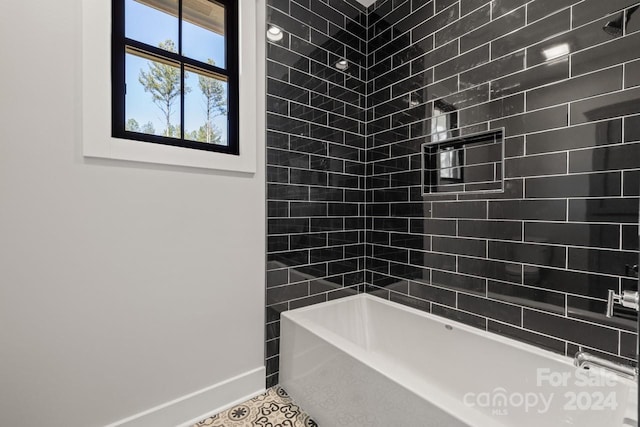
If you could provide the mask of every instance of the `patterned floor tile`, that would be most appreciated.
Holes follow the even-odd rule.
[[[286,391],[279,386],[275,386],[264,393],[248,401],[233,407],[226,411],[208,418],[193,425],[193,427],[317,427],[316,423],[296,405]]]

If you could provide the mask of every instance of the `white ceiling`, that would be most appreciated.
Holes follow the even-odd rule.
[[[366,7],[368,7],[374,3],[376,1],[374,0],[357,0],[358,2],[362,4]]]

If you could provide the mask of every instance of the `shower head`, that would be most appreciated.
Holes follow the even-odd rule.
[[[619,17],[613,20],[608,22],[604,25],[603,30],[608,34],[613,37],[619,37],[623,35],[623,22],[625,14],[624,11]]]
[[[623,12],[615,19],[606,23],[603,27],[603,30],[608,34],[613,37],[619,37],[625,34],[624,32],[633,13],[637,11],[640,6],[635,6]]]

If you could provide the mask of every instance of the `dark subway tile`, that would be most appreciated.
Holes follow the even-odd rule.
[[[566,340],[585,345],[606,351],[617,353],[618,339],[618,332],[612,329],[607,328],[579,321],[525,309],[523,315],[523,326],[528,329]]]
[[[314,249],[310,250],[310,261],[313,263],[318,263],[337,260],[344,258],[343,247],[331,247],[333,248]]]
[[[550,14],[579,2],[581,0],[555,0],[552,2],[541,0],[543,1],[538,1],[530,2],[527,6],[527,16],[529,23],[540,19]]]
[[[626,225],[622,227],[622,247],[624,250],[637,251],[639,250],[639,244],[638,225],[630,225],[628,226]]]
[[[437,14],[416,27],[411,32],[411,40],[419,40],[428,35],[436,31],[457,20],[459,16],[459,5],[455,5]]]
[[[619,119],[593,123],[545,132],[527,135],[526,148],[527,154],[531,154],[591,147],[602,145],[617,143],[622,141],[622,121]]]
[[[456,257],[451,255],[429,252],[423,252],[412,250],[410,253],[410,263],[421,267],[436,268],[444,270],[455,271],[456,267]]]
[[[308,200],[313,201],[344,201],[344,189],[336,188],[312,187],[308,189],[309,193]]]
[[[493,98],[518,92],[527,88],[518,89],[524,80],[512,81],[516,78],[505,77],[505,83],[501,84],[501,80],[495,81],[497,79],[524,69],[524,51],[520,51],[492,61],[460,74],[460,83],[462,87],[466,87],[475,85],[486,82],[491,81],[491,94]],[[566,74],[568,75],[568,66]],[[529,76],[524,74],[522,76]]]
[[[506,242],[500,242],[490,241],[488,245],[488,254],[490,258],[507,261],[536,265],[555,267],[564,267],[566,264],[566,248],[563,246],[555,246],[543,244],[544,240],[535,244]]]
[[[599,249],[570,248],[568,254],[568,268],[576,270],[630,277],[634,274],[625,268],[626,265],[635,265],[638,261],[638,253],[629,251],[619,251]]]
[[[432,237],[432,250],[436,252],[482,257],[486,257],[486,241],[482,240],[465,239],[445,237]]]
[[[624,137],[625,142],[640,141],[640,115],[633,116],[624,118],[624,125],[625,139]]]
[[[576,76],[639,58],[640,52],[637,48],[640,42],[640,33],[634,33],[634,34],[621,38],[612,41],[577,53],[572,56],[572,75]]]
[[[575,223],[563,223],[527,222],[524,227],[525,231],[525,241],[530,242],[541,242],[566,245],[585,246],[604,248],[618,248],[620,245],[620,229],[618,225],[589,224]]]
[[[431,250],[430,238],[421,235],[401,233],[392,233],[390,236],[390,242],[391,246],[403,248],[415,249],[422,250]]]
[[[518,241],[522,240],[522,222],[518,221],[493,221],[471,220],[458,220],[458,235],[468,237],[492,239],[505,240],[514,240]]]
[[[491,94],[492,98],[496,98],[538,87],[568,78],[569,76],[569,62],[567,57],[562,59],[558,59],[543,65],[527,69],[521,72],[510,75],[491,82]],[[524,59],[524,52],[519,56]],[[500,60],[494,62],[502,61]]]
[[[489,201],[489,219],[538,220],[561,221],[566,220],[566,201],[560,200],[515,200],[511,201]]]
[[[556,153],[554,154],[522,157],[522,158],[505,159],[505,178],[542,175],[565,174],[567,171],[567,153]]]
[[[522,265],[506,262],[472,258],[459,257],[458,264],[459,272],[480,277],[515,283],[521,283],[522,269]]]
[[[632,196],[640,196],[640,170],[634,171],[623,171],[623,194],[625,197]]]
[[[486,4],[492,2],[489,0],[460,0],[461,14],[461,15],[465,15],[470,12]]]
[[[625,88],[635,87],[640,85],[640,60],[638,60],[633,62],[625,64]]]
[[[607,198],[601,199],[596,198],[592,199],[569,199],[569,211],[568,218],[570,221],[587,222],[603,222],[626,223],[636,223],[638,219],[638,210],[639,202],[638,198]]]
[[[537,109],[606,93],[615,91],[622,88],[622,67],[617,67],[597,72],[574,78],[537,89],[531,91],[527,93],[527,109]]]
[[[294,51],[310,58],[318,62],[327,63],[328,59],[328,53],[327,51],[312,44],[307,41],[292,35],[291,40],[290,49]]]
[[[277,287],[267,289],[266,296],[266,302],[268,305],[275,304],[293,299],[305,297],[309,295],[309,285],[306,281],[301,283]]]
[[[491,14],[490,5],[488,4],[461,18],[440,30],[435,33],[435,45],[440,46],[464,35],[468,33],[470,29],[479,27],[487,23],[491,20]]]
[[[564,105],[546,109],[517,115],[491,122],[491,128],[497,128],[504,127],[507,136],[513,136],[533,132],[562,127],[567,126],[568,114],[568,107]]]
[[[458,308],[462,310],[469,311],[473,313],[503,322],[510,323],[516,325],[520,325],[522,316],[522,308],[500,302],[463,294],[458,295]]]
[[[473,218],[480,219],[487,219],[487,202],[483,201],[465,201],[463,202],[434,202],[433,207],[432,216],[435,218],[464,218],[469,219]]]
[[[575,124],[627,115],[636,114],[640,112],[640,88],[636,88],[601,96],[573,103],[571,107],[571,123]]]
[[[434,15],[433,5],[431,1],[420,5],[423,6],[404,17],[401,17],[393,26],[393,33],[398,34],[404,33],[412,29],[418,25],[426,21]],[[412,44],[419,44],[421,40],[417,40]]]
[[[269,78],[267,80],[267,94],[274,95],[285,98],[289,100],[304,103],[309,103],[309,91],[290,84]]]
[[[480,122],[485,122],[503,117],[508,116],[524,112],[524,94],[517,94],[512,96],[473,106],[460,111],[459,114],[459,125],[465,126]]]
[[[489,320],[488,325],[488,330],[495,333],[514,339],[521,341],[564,355],[565,347],[564,341],[556,339],[505,324]]]
[[[459,294],[458,299],[458,308],[479,315],[504,322],[516,325],[521,325],[521,318],[522,308],[512,305],[464,294]]]
[[[305,233],[309,232],[309,220],[301,218],[284,218],[280,219],[268,219],[268,234],[282,234],[301,233]]]
[[[307,9],[300,6],[295,3],[290,3],[290,13],[292,17],[308,25],[308,26],[324,33],[328,32],[328,21],[323,17],[312,12]]]
[[[528,307],[556,313],[563,315],[565,311],[565,294],[531,287],[492,281],[488,281],[488,287],[487,296],[493,299],[496,299],[520,306]]]
[[[281,270],[275,270],[267,272],[267,286],[268,288],[272,287],[286,284],[289,280],[289,270],[285,268]]]
[[[390,292],[390,300],[404,305],[413,308],[426,312],[430,312],[430,303],[426,301],[416,298],[410,296],[404,295],[394,292]]]
[[[290,207],[290,213],[291,217],[318,217],[327,216],[327,203],[305,202],[291,202]]]
[[[610,172],[608,173],[602,173],[571,175],[536,178],[528,178],[525,183],[525,194],[527,198],[592,197],[617,196],[621,195],[621,172]]]
[[[486,279],[464,275],[456,273],[437,270],[432,270],[432,277],[431,281],[433,285],[463,292],[477,294],[483,296],[485,295],[487,290]]]
[[[435,81],[441,80],[456,74],[458,74],[485,63],[489,61],[489,46],[485,45],[454,58],[435,67],[434,76]]]
[[[279,184],[267,184],[267,198],[271,200],[309,200],[309,188],[305,186],[299,186]]]
[[[633,334],[629,333],[621,332],[620,339],[620,356],[636,360],[637,358],[637,346],[638,334]]]
[[[310,227],[310,231],[314,232],[323,231],[335,231],[344,230],[344,220],[341,218],[311,218]]]
[[[280,217],[289,217],[289,203],[280,201],[268,201],[267,208],[268,218]]]
[[[557,269],[542,267],[525,271],[523,284],[540,288],[566,293],[596,298],[606,298],[608,290],[618,290],[618,279],[614,277],[583,272],[569,271],[562,269]]]
[[[289,169],[285,168],[278,167],[272,166],[267,166],[267,182],[272,183],[289,183]]]
[[[527,48],[527,65],[532,66],[545,63],[557,56],[562,57],[610,40],[612,37],[602,30],[604,22],[594,22],[591,24],[577,28],[554,37],[549,38],[537,44]],[[534,4],[544,2],[535,2]]]
[[[290,249],[293,250],[305,249],[317,247],[323,247],[327,246],[327,237],[326,233],[315,233],[313,234],[298,234],[290,236]]]
[[[411,233],[441,235],[447,235],[452,236],[456,235],[456,220],[436,219],[411,219],[410,230]]]
[[[282,64],[302,71],[309,72],[310,59],[292,51],[283,48],[270,42],[267,46],[267,57],[272,60]]]
[[[506,34],[510,33],[525,24],[525,8],[522,7],[517,10],[493,20],[490,24],[478,27],[467,27],[473,30],[467,31],[460,39],[460,46],[461,52],[465,52],[478,46],[482,45]]]
[[[492,16],[494,19],[512,11],[522,5],[526,4],[528,0],[494,0],[491,2],[493,8],[492,12]]]
[[[409,282],[409,295],[415,297],[448,306],[455,307],[456,301],[456,293],[452,291],[416,282]]]
[[[527,26],[515,32],[508,35],[492,41],[492,58],[497,58],[509,53],[530,45],[540,40],[544,39],[561,32],[570,29],[570,10],[564,10]]]
[[[569,156],[569,172],[583,172],[627,169],[640,168],[640,142],[633,144],[628,144],[576,151],[571,152]]]

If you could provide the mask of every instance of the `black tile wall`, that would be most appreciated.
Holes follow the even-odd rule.
[[[276,384],[278,380],[279,316],[281,312],[362,291],[365,278],[365,192],[366,72],[367,14],[365,8],[354,0],[307,1],[301,0],[269,0],[267,8],[268,24],[280,28],[284,36],[281,41],[267,43],[267,189],[268,216],[266,348],[267,387]],[[334,65],[342,59],[349,60],[349,68],[344,71],[337,70]]]
[[[571,356],[580,345],[609,358],[632,363],[637,333],[633,322],[602,317],[607,292],[637,286],[624,264],[638,263],[638,219],[640,188],[640,15],[631,17],[626,33],[614,38],[601,29],[620,9],[632,7],[638,1],[562,0],[379,0],[367,10],[355,0],[268,0],[267,21],[283,30],[284,39],[267,45],[267,154],[268,252],[266,332],[267,386],[278,382],[279,316],[284,311],[363,291]],[[431,132],[435,116],[447,123],[448,136],[463,136],[504,127],[504,158],[504,192],[421,195],[421,144],[434,141]],[[341,72],[333,66],[346,57],[350,68]]]
[[[580,345],[606,356],[631,363],[634,358],[633,343],[637,335],[634,322],[603,317],[607,290],[619,291],[634,281],[624,264],[638,263],[638,190],[640,179],[640,79],[640,35],[631,23],[623,36],[613,37],[601,30],[619,9],[631,7],[638,1],[453,0],[429,2],[377,1],[369,13],[376,20],[368,48],[367,151],[367,214],[372,217],[366,243],[367,292],[571,356]],[[393,176],[418,167],[419,143],[432,142],[432,121],[441,124],[442,105],[446,105],[448,137],[505,128],[504,193],[420,195],[420,176],[406,175],[394,185]],[[412,53],[404,61],[396,56],[398,51]],[[418,275],[406,274],[418,268]],[[401,9],[402,21],[395,19]]]

